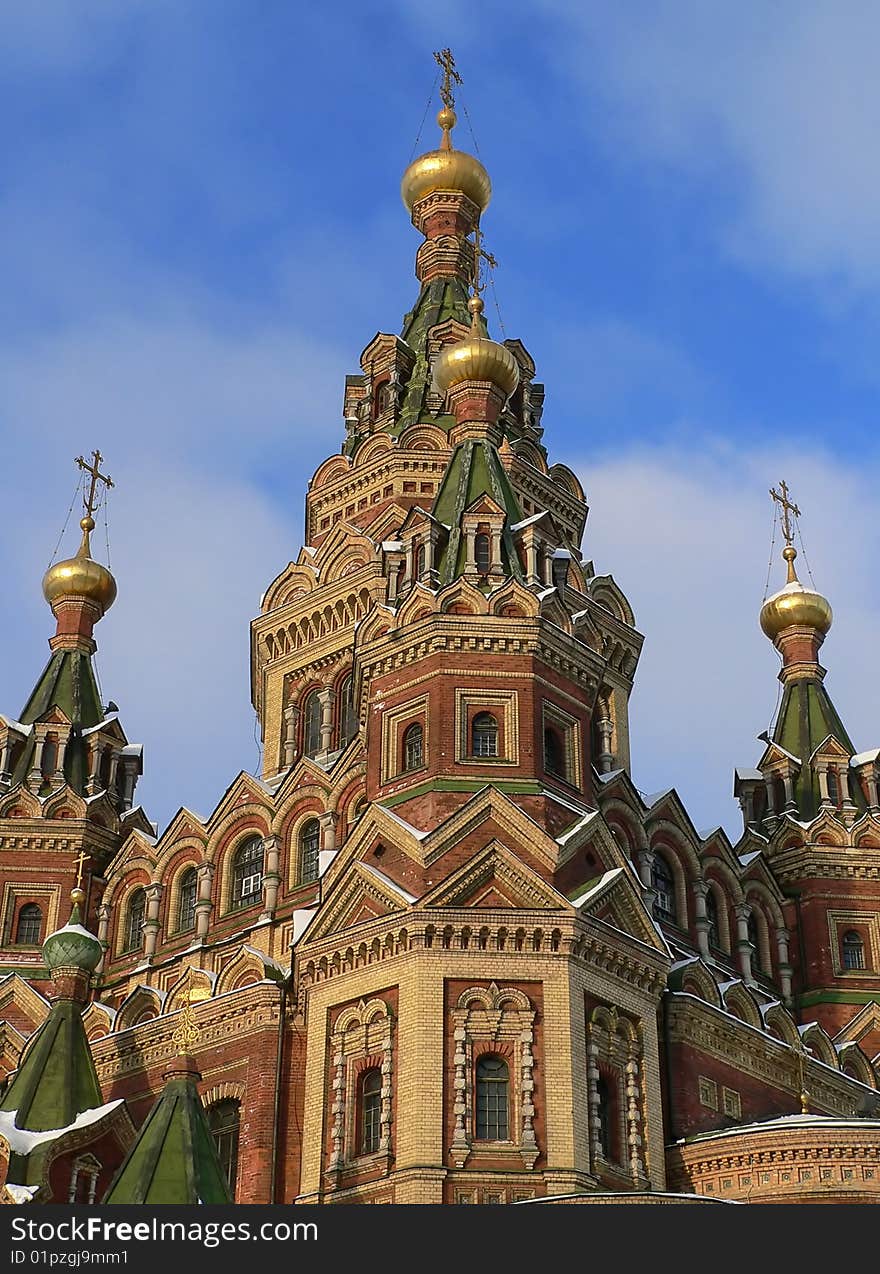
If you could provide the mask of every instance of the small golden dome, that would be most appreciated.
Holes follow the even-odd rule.
[[[793,565],[797,552],[790,544],[783,551],[783,557],[788,564],[788,579],[786,585],[764,603],[760,613],[761,628],[767,637],[773,640],[785,629],[793,626],[812,628],[824,634],[830,629],[833,618],[832,608],[827,599],[816,591],[805,588],[798,578]]]
[[[92,517],[84,517],[80,523],[83,533],[83,541],[75,557],[57,562],[46,571],[42,584],[44,596],[51,607],[59,599],[69,597],[86,599],[96,603],[106,612],[117,598],[116,580],[108,569],[90,557],[89,536],[95,525]]]
[[[443,132],[440,148],[426,153],[416,159],[406,170],[401,183],[401,194],[405,205],[410,213],[417,202],[433,192],[443,190],[457,191],[467,196],[483,212],[489,204],[491,196],[491,182],[487,172],[479,160],[464,151],[457,150],[452,147],[450,132],[456,121],[455,112],[445,107],[436,118]]]
[[[483,303],[479,297],[472,297],[468,304],[474,319],[469,336],[460,341],[446,345],[438,357],[434,370],[434,382],[440,393],[445,394],[453,386],[469,381],[487,381],[494,384],[508,396],[515,390],[519,382],[519,366],[513,353],[505,346],[484,336],[481,318]]]

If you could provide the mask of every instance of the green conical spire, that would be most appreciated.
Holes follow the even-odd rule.
[[[108,1204],[208,1204],[232,1202],[231,1196],[196,1085],[200,1076],[192,1057],[179,1055],[165,1076],[165,1084],[103,1201]]]

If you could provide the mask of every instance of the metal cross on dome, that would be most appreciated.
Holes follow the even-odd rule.
[[[774,487],[769,490],[774,501],[782,506],[782,523],[783,535],[788,545],[793,545],[794,535],[790,519],[790,513],[799,518],[801,512],[797,505],[789,500],[789,488],[783,479],[780,483],[780,493]]]
[[[90,475],[90,486],[88,496],[84,495],[83,501],[87,517],[92,517],[97,507],[97,502],[95,496],[98,482],[103,482],[108,489],[114,486],[112,479],[107,475],[100,472],[100,464],[104,458],[99,451],[95,449],[92,453],[92,463],[90,464],[81,456],[76,458],[77,465],[84,471]]]
[[[443,79],[440,89],[440,95],[445,107],[450,110],[454,108],[454,94],[452,84],[461,85],[463,81],[455,66],[455,61],[451,51],[448,47],[440,51],[434,51],[434,57],[443,72]]]
[[[90,856],[86,855],[84,851],[80,851],[79,856],[75,859],[75,863],[77,870],[76,879],[75,883],[77,888],[81,887],[82,881],[83,865],[88,861]]]

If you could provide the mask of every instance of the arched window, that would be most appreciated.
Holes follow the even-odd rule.
[[[490,536],[484,533],[480,533],[475,536],[474,547],[476,566],[478,573],[485,576],[489,574],[491,561],[490,554]]]
[[[606,1160],[610,1160],[612,1151],[612,1123],[611,1096],[608,1083],[604,1075],[599,1074],[596,1084],[597,1106],[596,1110],[598,1125],[599,1142],[601,1153]]]
[[[781,777],[776,776],[774,780],[774,804],[775,810],[779,815],[784,812],[786,805],[786,799],[785,783]]]
[[[340,715],[340,746],[344,747],[354,736],[357,732],[358,724],[354,708],[352,679],[349,675],[344,681],[340,691],[341,706]]]
[[[509,1140],[509,1073],[507,1064],[502,1058],[492,1054],[485,1054],[478,1059],[476,1070],[476,1140]]]
[[[360,1134],[358,1141],[360,1154],[371,1154],[379,1151],[381,1132],[381,1095],[382,1085],[381,1072],[377,1066],[364,1072],[359,1079],[359,1090],[358,1113]]]
[[[41,908],[35,904],[26,904],[21,909],[18,916],[15,941],[17,945],[39,945],[42,926],[42,915]]]
[[[303,754],[309,757],[314,757],[321,749],[321,732],[322,710],[318,691],[314,690],[307,696],[303,710]]]
[[[236,852],[233,863],[232,906],[237,909],[252,906],[260,900],[262,892],[262,879],[264,864],[264,849],[262,837],[256,836],[247,840]]]
[[[472,722],[472,745],[471,752],[474,757],[495,757],[499,756],[498,745],[498,722],[492,714],[484,712],[476,715]]]
[[[320,825],[317,818],[313,818],[306,821],[302,826],[299,836],[300,864],[300,883],[308,883],[317,880],[319,871],[320,833]]]
[[[58,757],[58,735],[48,734],[44,742],[41,758],[41,772],[44,780],[50,780],[54,775],[57,767]]]
[[[123,950],[127,952],[139,950],[143,940],[143,927],[146,911],[146,894],[144,888],[137,888],[131,894],[126,915]]]
[[[198,887],[197,871],[195,867],[188,867],[181,875],[178,895],[177,926],[177,931],[184,931],[194,928]]]
[[[827,772],[827,787],[830,801],[836,806],[840,804],[840,790],[837,771],[829,768]]]
[[[544,768],[547,773],[566,778],[565,749],[564,742],[559,731],[552,726],[546,726],[544,730]]]
[[[846,970],[861,970],[865,968],[864,943],[859,933],[851,930],[843,934],[842,942],[843,965]]]
[[[707,937],[710,946],[716,948],[721,947],[717,902],[713,889],[710,887],[706,895],[705,903],[708,928]]]
[[[425,571],[426,563],[426,552],[424,543],[417,542],[416,546],[415,561],[415,570],[416,578],[420,578]]]
[[[652,909],[654,917],[658,920],[675,923],[677,918],[674,877],[667,861],[661,853],[656,852],[654,856],[651,883],[655,895]]]
[[[424,763],[423,740],[423,729],[421,723],[414,723],[407,728],[403,737],[403,771],[408,771],[420,768]]]
[[[233,1099],[224,1099],[211,1105],[207,1110],[208,1122],[220,1162],[228,1183],[231,1195],[235,1198],[237,1170],[240,1117],[240,1103]]]

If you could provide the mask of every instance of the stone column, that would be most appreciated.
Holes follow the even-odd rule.
[[[213,908],[212,895],[212,883],[216,865],[212,862],[205,862],[198,867],[198,893],[195,910],[196,914],[196,939],[202,942],[206,941],[211,913]]]
[[[597,720],[597,726],[600,736],[601,750],[597,760],[600,773],[609,773],[613,766],[613,754],[611,748],[611,744],[613,728],[612,721],[606,715]]]
[[[279,869],[281,838],[275,834],[264,837],[264,868],[262,880],[264,902],[260,920],[272,920],[276,909],[281,877]]]
[[[783,775],[783,780],[785,792],[785,806],[786,810],[792,809],[796,809],[793,786],[793,776],[790,770]]]
[[[333,740],[333,708],[335,697],[335,692],[332,687],[325,687],[317,693],[322,712],[321,723],[320,748],[322,753],[328,753],[332,750]]]
[[[45,736],[38,736],[35,741],[35,748],[31,765],[27,778],[27,786],[33,793],[38,793],[42,782],[42,757],[45,740]]]
[[[788,932],[786,928],[776,928],[777,951],[780,987],[783,1000],[788,1007],[792,1002],[792,971],[789,961],[789,955]]]
[[[824,764],[816,768],[819,782],[820,794],[820,804],[831,804],[831,800],[828,787],[827,768]]]
[[[95,795],[99,790],[99,778],[103,749],[102,745],[95,740],[90,743],[89,753],[90,761],[89,777],[86,784],[86,792],[88,796]]]
[[[491,530],[491,554],[490,573],[499,575],[502,571],[501,542],[501,526],[493,526]]]
[[[144,934],[144,955],[146,959],[151,959],[155,953],[160,926],[159,917],[160,904],[163,890],[161,883],[154,882],[146,887],[146,914],[143,926]]]
[[[736,919],[737,932],[736,948],[742,979],[749,984],[753,981],[752,966],[752,950],[748,932],[748,922],[751,912],[750,906],[744,902],[734,907]]]
[[[655,895],[652,880],[652,876],[654,861],[654,851],[649,848],[637,850],[638,873],[642,884],[643,900],[648,911],[652,911]]]
[[[767,801],[767,815],[782,813],[776,809],[776,791],[775,787],[774,776],[770,774],[764,774],[764,783]]]
[[[466,575],[476,575],[477,567],[475,556],[475,540],[476,536],[475,531],[472,527],[465,528],[465,537],[466,557],[464,571]]]
[[[111,913],[111,909],[109,905],[105,903],[100,903],[97,909],[98,925],[97,937],[103,948],[103,953],[100,961],[95,971],[95,977],[99,976],[103,971],[106,958],[106,952],[109,945],[107,937]]]
[[[294,704],[288,704],[283,713],[284,730],[283,753],[284,764],[287,768],[293,765],[296,759],[296,732],[298,716],[298,710]]]
[[[709,923],[707,915],[706,900],[709,889],[708,882],[703,879],[694,879],[691,884],[695,902],[695,925],[697,936],[697,942],[700,953],[704,958],[709,958]]]
[[[13,740],[11,735],[8,735],[3,745],[2,752],[0,752],[0,786],[7,786],[11,781],[11,759],[13,747]]]
[[[866,772],[866,784],[868,792],[868,803],[871,808],[876,810],[880,805],[880,784],[878,781],[877,771],[872,768],[868,768]]]
[[[535,532],[527,533],[526,544],[527,570],[526,584],[533,586],[538,586],[541,582],[538,566],[538,547],[534,533]]]

